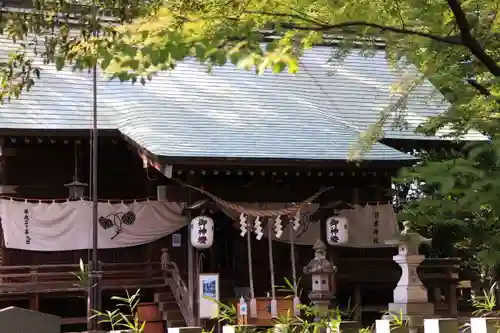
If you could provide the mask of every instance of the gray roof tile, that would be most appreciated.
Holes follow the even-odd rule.
[[[145,86],[109,81],[99,76],[98,87],[98,126],[103,129],[117,129],[155,155],[182,157],[272,158],[326,160],[344,160],[361,131],[378,119],[380,109],[389,103],[389,84],[398,80],[381,54],[368,59],[353,53],[334,73],[327,63],[331,49],[317,46],[304,57],[301,70],[297,75],[267,73],[260,76],[228,66],[216,68],[210,73],[194,61],[186,60],[173,71],[161,73]],[[19,99],[3,105],[0,114],[0,128],[13,129],[89,129],[92,123],[92,77],[87,73],[75,73],[68,70],[58,72],[51,66],[42,66],[42,77],[31,91],[22,95]],[[378,142],[363,158],[367,160],[407,160],[411,157]],[[443,110],[443,104],[431,108],[420,105],[418,98],[409,110],[413,124]],[[387,131],[387,137],[406,138],[418,138],[410,131]],[[434,88],[427,86],[421,94],[427,94]],[[12,46],[3,40],[4,49]]]

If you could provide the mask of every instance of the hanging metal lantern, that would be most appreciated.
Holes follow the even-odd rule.
[[[213,243],[214,237],[214,223],[213,219],[207,216],[199,216],[194,218],[191,222],[190,235],[190,239],[192,246],[198,249],[206,249],[211,247]]]
[[[64,185],[69,189],[69,198],[72,199],[80,199],[84,198],[86,189],[87,189],[88,185],[88,184],[79,181],[77,177],[74,177],[73,182]]]
[[[337,245],[346,244],[348,241],[348,219],[343,216],[331,216],[326,221],[326,235],[328,244],[333,245]]]

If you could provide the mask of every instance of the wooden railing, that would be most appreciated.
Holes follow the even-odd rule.
[[[401,277],[401,268],[389,256],[387,258],[341,258],[336,264],[339,270],[335,276],[337,283],[352,286],[354,292],[352,301],[354,305],[354,315],[357,320],[361,320],[363,312],[384,312],[387,308],[387,303],[391,301],[392,290]],[[458,283],[460,266],[460,260],[455,258],[443,258],[441,259],[427,259],[418,267],[418,274],[421,280],[427,288],[437,311],[450,316],[455,316],[457,309],[456,287]],[[380,294],[387,294],[389,299],[379,300]],[[370,295],[366,296],[366,289],[375,291]],[[361,291],[364,287],[365,293],[362,302]]]
[[[400,279],[401,275],[400,267],[390,258],[341,258],[336,264],[338,267],[337,280],[346,280],[352,283],[364,283],[368,284],[373,283],[382,283],[391,284],[395,283]],[[436,280],[449,281],[459,279],[459,259],[452,258],[427,259],[420,265],[418,270],[419,276],[422,281]]]
[[[31,265],[9,266],[0,266],[0,294],[50,293],[55,292],[84,291],[87,287],[76,277],[81,273],[79,265],[75,264],[58,264],[56,265]],[[98,270],[101,277],[100,282],[101,290],[118,289],[127,289],[150,288],[161,287],[166,285],[160,262],[132,263],[106,263],[100,262],[98,265]]]
[[[166,265],[166,269],[170,276],[167,276],[166,280],[168,285],[171,289],[175,299],[188,326],[194,326],[195,324],[193,309],[193,306],[190,302],[189,292],[187,287],[183,280],[179,271],[178,267],[175,262],[167,262]]]

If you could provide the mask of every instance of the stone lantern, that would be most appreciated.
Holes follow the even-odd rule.
[[[312,283],[312,289],[308,296],[311,301],[317,308],[319,317],[323,316],[327,313],[330,302],[335,296],[334,286],[332,284],[334,275],[337,269],[327,258],[327,253],[325,244],[321,240],[317,240],[313,248],[315,251],[315,256],[303,269],[304,274],[311,275]],[[320,318],[316,318],[318,321]]]
[[[398,254],[392,258],[402,268],[402,275],[393,292],[394,302],[389,304],[389,313],[397,315],[403,314],[404,319],[408,320],[410,329],[423,326],[423,319],[433,315],[434,311],[434,307],[432,303],[428,302],[427,290],[422,283],[417,273],[417,269],[420,264],[426,258],[418,253],[420,244],[430,244],[431,240],[424,237],[410,229],[410,222],[406,221],[403,223],[404,229],[400,233],[394,236],[392,240],[387,240],[386,244],[398,245]]]

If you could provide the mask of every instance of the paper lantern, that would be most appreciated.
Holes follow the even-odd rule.
[[[327,236],[326,234],[328,244],[333,245],[337,245],[346,244],[348,241],[348,219],[343,216],[331,216],[326,221],[326,230]]]
[[[206,249],[211,247],[213,243],[214,237],[214,223],[213,219],[207,216],[199,216],[194,218],[191,222],[190,239],[192,246],[198,249]]]

